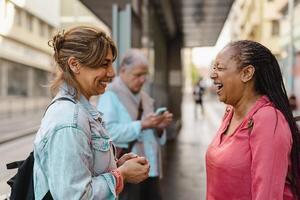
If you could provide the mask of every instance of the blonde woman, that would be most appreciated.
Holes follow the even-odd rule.
[[[90,96],[103,94],[107,85],[115,75],[112,64],[118,54],[115,44],[103,31],[90,27],[75,27],[64,33],[59,33],[55,35],[50,43],[54,50],[54,55],[59,71],[51,86],[51,90],[55,97],[45,113],[34,143],[34,188],[35,198],[39,200],[49,196],[55,199],[116,199],[123,188],[123,181],[134,183],[140,182],[148,177],[149,165],[147,159],[131,154],[126,154],[116,162],[114,155],[111,141],[103,125],[101,114],[89,102]]]

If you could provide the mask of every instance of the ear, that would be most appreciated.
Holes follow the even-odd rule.
[[[245,67],[241,70],[241,78],[242,82],[246,83],[246,82],[250,81],[253,77],[255,72],[255,69],[253,65],[249,65]]]
[[[80,72],[80,65],[75,57],[70,57],[68,60],[68,64],[70,68],[74,74],[79,74]]]

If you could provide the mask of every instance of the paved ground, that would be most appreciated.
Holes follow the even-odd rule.
[[[6,182],[16,173],[16,170],[7,170],[6,168],[6,164],[17,160],[22,160],[27,157],[32,150],[33,148],[33,143],[35,135],[31,134],[32,135],[25,136],[12,141],[7,142],[0,145],[0,153],[1,157],[0,162],[0,200],[2,200],[9,194],[10,190],[10,188]]]
[[[205,162],[205,154],[207,147],[212,139],[220,123],[225,107],[214,99],[208,99],[204,100],[205,112],[204,116],[200,115],[199,119],[195,119],[194,114],[194,105],[190,95],[185,95],[182,107],[183,117],[183,126],[181,131],[178,136],[177,140],[168,143],[164,150],[164,177],[162,180],[162,189],[164,200],[204,200],[205,198],[206,185]]]
[[[37,111],[24,114],[24,113],[20,114],[20,115],[9,118],[5,118],[0,120],[0,144],[5,143],[7,142],[15,139],[21,137],[31,134],[37,131],[39,127],[43,112],[43,111],[39,110],[41,111]]]

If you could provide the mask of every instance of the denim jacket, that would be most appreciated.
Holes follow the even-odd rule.
[[[115,194],[116,182],[114,176],[109,172],[117,167],[112,150],[112,144],[110,139],[101,122],[102,120],[101,115],[89,102],[84,96],[80,96],[78,101],[74,96],[74,89],[63,84],[53,101],[55,101],[47,110],[42,120],[41,125],[34,142],[34,184],[35,198],[38,200],[43,198],[47,191],[50,191],[54,199],[92,199],[107,200],[116,199],[116,192]],[[70,101],[66,100],[55,100],[62,97],[70,99]]]

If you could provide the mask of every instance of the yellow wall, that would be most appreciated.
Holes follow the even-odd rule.
[[[281,16],[277,5],[279,1],[257,0],[237,0],[234,5],[236,7],[231,11],[234,12],[232,19],[236,20],[233,28],[235,31],[234,35],[236,35],[236,39],[248,39],[257,41],[265,45],[272,50],[275,55],[280,55],[279,36],[280,35],[276,36],[272,35],[272,20],[279,20]]]

